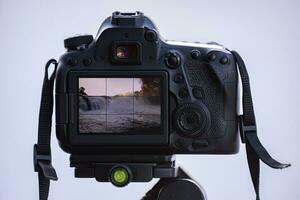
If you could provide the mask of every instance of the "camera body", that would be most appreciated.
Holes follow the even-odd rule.
[[[65,40],[65,45],[67,52],[60,57],[56,76],[56,131],[60,146],[65,151],[75,156],[90,155],[100,156],[139,155],[207,154],[232,154],[238,152],[239,146],[237,108],[237,96],[238,74],[233,55],[224,47],[215,43],[206,44],[170,41],[163,40],[152,21],[139,12],[133,13],[125,13],[115,12],[112,16],[106,19],[101,26],[95,39],[90,35],[76,36]]]

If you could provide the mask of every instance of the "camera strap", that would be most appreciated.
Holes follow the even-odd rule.
[[[51,158],[51,150],[50,146],[51,140],[51,127],[52,123],[53,103],[53,90],[56,71],[57,65],[57,60],[52,59],[47,62],[45,69],[45,74],[43,82],[39,115],[38,136],[38,142],[34,146],[34,168],[35,172],[38,172],[39,188],[39,200],[47,200],[48,198],[50,184],[50,180],[58,180],[55,169],[52,165]],[[54,69],[49,78],[48,76],[48,69],[51,64],[54,64]]]
[[[268,152],[261,143],[257,135],[256,123],[252,99],[250,86],[250,82],[246,67],[244,62],[240,55],[235,51],[231,51],[235,58],[237,63],[241,78],[242,82],[243,95],[242,99],[243,111],[243,115],[239,116],[240,131],[242,142],[246,144],[246,149],[248,164],[253,184],[256,195],[256,200],[260,200],[259,188],[260,166],[260,159],[267,165],[272,168],[278,169],[282,169],[291,166],[291,164],[284,164],[280,163],[271,157]]]

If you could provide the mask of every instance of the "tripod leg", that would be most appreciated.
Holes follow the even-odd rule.
[[[182,168],[178,168],[177,175],[175,178],[163,178],[150,190],[142,200],[207,200],[205,192],[203,188],[194,180],[189,176],[187,174]]]

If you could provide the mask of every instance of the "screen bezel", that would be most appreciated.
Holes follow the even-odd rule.
[[[69,72],[68,85],[68,108],[69,112],[68,113],[69,117],[68,118],[70,122],[68,126],[69,139],[72,144],[84,145],[89,144],[98,145],[105,144],[114,145],[114,144],[118,145],[122,144],[127,145],[132,145],[136,144],[140,145],[147,144],[163,145],[168,143],[168,80],[168,76],[167,72],[161,71],[108,71],[73,71]],[[159,133],[144,133],[139,134],[133,133],[128,134],[124,133],[98,133],[92,134],[80,133],[78,125],[79,123],[79,119],[78,98],[77,94],[78,86],[78,82],[79,78],[126,78],[143,77],[141,76],[156,77],[160,77],[162,81],[161,82],[161,129]]]

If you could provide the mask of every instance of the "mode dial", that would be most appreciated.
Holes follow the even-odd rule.
[[[76,36],[68,38],[64,40],[64,45],[67,50],[78,50],[78,47],[85,46],[89,45],[93,40],[93,36],[91,35],[79,35],[81,36]]]

